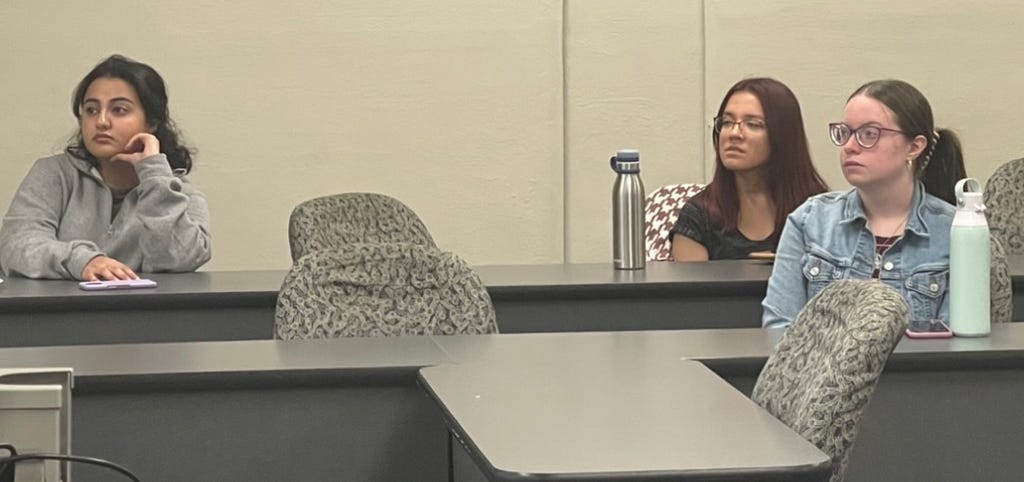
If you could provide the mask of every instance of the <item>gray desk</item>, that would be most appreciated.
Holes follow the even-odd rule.
[[[757,329],[570,333],[285,342],[255,341],[0,349],[0,366],[71,366],[76,369],[73,448],[77,453],[121,461],[149,482],[188,480],[358,480],[363,481],[448,480],[448,437],[442,413],[416,383],[417,369],[442,363],[550,363],[567,357],[644,367],[644,376],[660,382],[664,367],[687,357],[700,361],[742,391],[748,392],[780,332]],[[1018,402],[1024,392],[1024,324],[996,325],[989,339],[905,340],[897,347],[865,416],[847,475],[847,482],[890,480],[1019,480],[1024,464],[1018,453],[1024,442]],[[108,474],[77,467],[76,482],[110,480]]]
[[[1024,443],[1019,404],[1013,402],[1024,396],[1024,324],[994,325],[992,337],[975,339],[917,340],[903,339],[893,354],[864,418],[845,481],[850,482],[896,480],[956,481],[973,480],[1018,480],[1024,471],[1024,461],[1017,453]],[[644,331],[615,333],[537,334],[502,335],[495,337],[454,337],[435,339],[453,361],[465,363],[517,360],[546,360],[564,353],[585,358],[604,357],[618,364],[637,360],[654,367],[682,358],[698,359],[747,395],[782,332],[778,330],[733,329],[727,330]]]
[[[500,266],[483,266],[475,268],[485,283],[494,302],[500,331],[506,333],[760,326],[760,303],[771,267],[765,263],[741,261],[691,264],[653,263],[643,272],[617,272],[608,264]],[[286,271],[240,271],[146,275],[159,283],[155,289],[90,292],[81,291],[73,281],[9,279],[0,285],[0,346],[25,346],[272,339],[274,307]]]
[[[698,263],[649,263],[647,269],[638,273],[612,270],[610,263],[494,266],[475,267],[488,288],[496,310],[499,328],[503,333],[759,327],[761,314],[760,304],[772,266],[759,260]],[[285,271],[240,271],[146,275],[160,283],[156,289],[96,293],[80,291],[74,282],[7,279],[0,288],[0,346],[21,346],[272,339],[274,306]],[[1011,258],[1014,287],[1015,319],[1024,320],[1024,255]]]
[[[487,286],[496,310],[499,328],[502,333],[639,330],[759,327],[762,311],[760,304],[766,290],[772,264],[753,260],[733,260],[698,263],[649,262],[645,271],[616,271],[610,263],[506,266],[480,266],[474,268]]]
[[[7,278],[0,286],[0,346],[82,345],[87,344],[264,339],[272,338],[274,306],[285,271],[240,271],[236,272],[208,272],[177,274],[149,274],[145,276],[158,282],[157,288],[100,292],[82,291],[74,281]]]
[[[72,450],[78,454],[105,458],[127,466],[145,482],[212,481],[447,481],[448,436],[440,412],[415,384],[417,369],[448,361],[445,355],[429,337],[411,338],[333,340],[329,342],[284,342],[262,341],[106,345],[0,349],[0,366],[72,366],[75,370],[72,410]],[[75,466],[74,482],[115,481],[108,472],[86,466]]]
[[[553,480],[563,481],[746,480],[829,480],[830,458],[726,383],[706,367],[693,360],[671,360],[657,364],[644,359],[614,360],[570,355],[566,356],[439,365],[420,370],[420,381],[442,410],[453,434],[452,449],[453,482]]]

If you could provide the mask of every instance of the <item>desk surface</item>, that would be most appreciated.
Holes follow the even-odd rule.
[[[501,333],[688,329],[760,327],[762,297],[772,266],[764,261],[740,260],[699,263],[648,263],[647,269],[638,272],[614,270],[609,263],[490,266],[476,267],[494,302]],[[286,271],[236,271],[146,275],[158,282],[157,288],[106,292],[81,291],[73,281],[9,278],[0,287],[0,346],[22,346],[271,339],[277,295]],[[1015,288],[1015,319],[1024,320],[1024,255],[1010,258]]]
[[[635,271],[614,270],[610,264],[561,264],[482,266],[473,267],[493,298],[532,296],[547,297],[555,295],[576,294],[594,296],[613,291],[657,293],[662,290],[669,290],[677,296],[689,293],[764,290],[772,265],[763,261],[738,260],[707,263],[648,263],[647,269]],[[128,307],[202,303],[267,304],[273,306],[287,270],[267,270],[263,271],[227,271],[165,274],[153,273],[143,275],[158,282],[157,288],[98,292],[80,290],[76,282],[64,280],[36,280],[13,277],[0,284],[0,306],[9,310],[87,308],[114,302]]]
[[[609,293],[638,293],[655,294],[667,292],[677,296],[728,291],[737,294],[757,292],[763,296],[772,267],[771,262],[755,260],[723,260],[713,262],[691,263],[657,262],[647,263],[645,270],[617,270],[609,263],[483,266],[474,267],[474,271],[480,276],[493,298],[530,296],[535,297],[569,296],[573,295],[598,296]]]
[[[828,480],[831,464],[828,457],[697,361],[676,359],[668,363],[650,363],[644,359],[597,359],[569,354],[557,362],[525,359],[427,367],[420,371],[421,383],[445,412],[448,423],[490,480],[648,480],[706,480],[712,477],[746,480]]]
[[[215,305],[274,305],[286,271],[272,270],[268,271],[239,271],[176,273],[171,274],[151,273],[142,276],[157,281],[158,286],[151,289],[139,289],[104,291],[87,291],[79,289],[77,282],[65,280],[37,280],[14,277],[8,278],[0,286],[0,306],[5,311],[59,311],[97,309],[107,308],[113,304],[122,309]]]
[[[609,291],[657,293],[666,289],[677,296],[693,293],[725,292],[742,294],[752,290],[763,292],[771,272],[772,263],[756,260],[725,260],[699,263],[651,262],[645,270],[631,271],[613,269],[609,263],[517,265],[486,265],[473,267],[493,298],[532,296],[541,297],[576,293],[599,296]],[[80,290],[75,282],[63,280],[34,280],[12,277],[0,285],[0,307],[6,310],[32,309],[37,310],[94,307],[114,302],[130,305],[167,305],[205,302],[240,304],[274,304],[287,270],[266,270],[262,271],[226,271],[166,274],[154,273],[144,276],[159,282],[155,289],[121,290],[106,292],[91,292]],[[1024,255],[1010,256],[1011,273],[1014,283],[1024,283]]]
[[[340,473],[352,480],[414,480],[417,472],[444,473],[442,415],[415,385],[417,369],[438,364],[504,366],[517,361],[546,367],[567,359],[594,360],[646,372],[648,367],[674,366],[683,358],[697,359],[736,386],[750,386],[781,333],[777,330],[734,329],[363,339],[345,339],[310,342],[254,341],[14,348],[0,349],[0,367],[69,366],[75,368],[74,445],[76,452],[124,463],[151,481],[233,479],[244,473],[254,480],[284,480],[297,474],[321,480],[338,480]],[[1024,469],[1024,459],[1011,456],[1016,447],[1024,446],[1024,433],[1005,421],[1017,419],[1015,400],[1024,388],[1024,324],[995,325],[990,338],[900,341],[868,411],[852,457],[848,480],[962,480],[1015,480]],[[316,454],[291,466],[289,457],[268,461],[260,455],[283,447],[267,443],[270,432],[295,453]],[[976,440],[965,458],[942,457],[940,448],[965,439]],[[623,373],[608,369],[589,378],[612,385]],[[227,447],[215,454],[194,443],[198,436]],[[668,390],[668,396],[680,396],[677,385],[663,388],[650,383],[649,390]],[[224,460],[246,461],[246,468],[224,466]],[[923,417],[917,407],[925,405],[935,411]],[[381,464],[392,457],[402,457],[402,464]],[[85,470],[75,473],[84,482],[105,479],[83,477]],[[186,458],[194,462],[186,468],[175,462]],[[951,423],[934,424],[933,415]],[[339,467],[337,453],[347,454]],[[642,376],[630,383],[649,383]]]

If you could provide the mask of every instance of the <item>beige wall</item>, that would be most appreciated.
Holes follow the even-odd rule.
[[[1013,2],[879,1],[856,2],[664,0],[440,0],[244,2],[224,1],[148,2],[113,0],[97,3],[0,1],[0,86],[0,207],[2,211],[33,160],[59,149],[75,127],[68,105],[73,85],[102,57],[117,51],[154,65],[169,83],[173,115],[200,153],[194,177],[211,199],[216,254],[207,269],[263,269],[288,267],[287,218],[292,206],[304,199],[334,192],[378,190],[402,199],[421,215],[442,247],[458,252],[474,264],[608,261],[611,174],[606,159],[620,147],[640,148],[647,189],[674,182],[707,180],[710,176],[709,121],[728,86],[744,76],[769,75],[788,83],[801,99],[817,165],[835,188],[844,186],[823,126],[840,115],[846,94],[865,80],[893,76],[913,82],[930,97],[939,122],[963,134],[970,173],[984,180],[1000,162],[1024,155],[1024,137],[1016,132],[1024,73],[1015,39],[1024,8]]]

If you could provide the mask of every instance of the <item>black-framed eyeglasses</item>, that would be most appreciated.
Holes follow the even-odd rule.
[[[866,149],[871,148],[877,144],[884,132],[892,132],[906,135],[906,133],[900,130],[887,128],[871,125],[867,125],[855,129],[844,123],[829,123],[829,133],[831,141],[837,146],[844,146],[853,136],[856,140],[857,144]]]
[[[728,132],[739,126],[740,130],[749,133],[760,133],[765,131],[767,127],[764,120],[756,119],[737,120],[729,118],[719,117],[714,118],[714,129],[716,133],[720,133],[724,131]]]

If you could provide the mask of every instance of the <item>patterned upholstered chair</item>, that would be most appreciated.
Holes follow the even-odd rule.
[[[990,313],[990,320],[994,323],[1013,322],[1013,291],[1011,274],[1009,268],[1007,254],[999,238],[993,236],[990,240],[990,296],[991,300]]]
[[[986,184],[984,192],[984,203],[987,209],[986,217],[993,237],[998,238],[1009,255],[1019,255],[1024,254],[1024,158],[1008,162],[997,168]]]
[[[372,193],[344,193],[307,200],[294,208],[289,219],[289,240],[293,262],[311,252],[327,248],[333,248],[352,243],[406,242],[432,247],[436,246],[424,223],[411,209],[401,202],[387,195]]]
[[[704,189],[704,184],[689,183],[669,185],[660,188],[651,193],[646,197],[645,206],[645,216],[646,230],[645,234],[646,256],[646,261],[672,261],[671,250],[671,231],[675,224],[682,206],[692,197]]]
[[[441,335],[497,333],[497,328],[494,310],[488,294],[480,279],[464,261],[454,254],[432,247],[408,243],[353,243],[342,248],[314,251],[298,259],[286,277],[279,295],[275,315],[275,339],[309,339],[414,335]]]
[[[853,444],[862,412],[869,401],[888,358],[908,324],[909,310],[905,301],[898,292],[882,283],[864,280],[840,280],[830,284],[811,299],[788,328],[767,362],[754,387],[752,399],[831,457],[833,465],[833,482],[842,480],[850,450]]]

